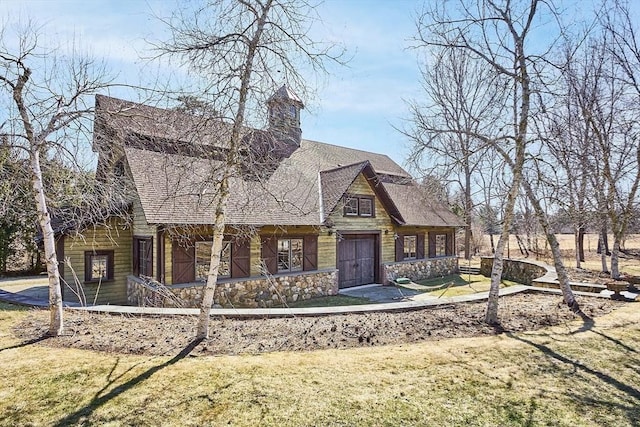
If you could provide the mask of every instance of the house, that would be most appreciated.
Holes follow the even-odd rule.
[[[373,283],[388,283],[400,276],[416,280],[453,273],[458,269],[454,248],[455,230],[465,224],[446,207],[433,202],[404,169],[385,155],[302,139],[300,121],[301,100],[285,85],[268,100],[268,130],[242,129],[242,147],[234,168],[225,168],[233,128],[223,121],[200,115],[158,108],[97,95],[94,129],[94,150],[98,152],[97,176],[108,186],[129,189],[131,222],[114,217],[104,226],[87,229],[80,238],[62,234],[57,245],[68,265],[60,266],[66,278],[74,270],[88,303],[175,304],[168,298],[156,295],[146,283],[150,277],[161,283],[187,306],[198,306],[209,265],[213,219],[216,214],[219,179],[228,173],[229,193],[216,303],[226,306],[269,306],[273,303],[336,294],[339,289]],[[65,291],[65,299],[76,299],[77,291]]]

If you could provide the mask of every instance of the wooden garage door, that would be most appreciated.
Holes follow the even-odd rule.
[[[376,255],[376,239],[374,235],[343,236],[343,240],[339,244],[338,248],[339,288],[345,288],[367,284],[375,283]]]

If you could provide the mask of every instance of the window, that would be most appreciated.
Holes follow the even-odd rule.
[[[374,213],[374,200],[372,196],[347,196],[344,200],[344,216],[352,216],[371,217],[375,216]]]
[[[303,239],[278,239],[277,246],[277,252],[278,272],[299,271],[303,270]]]
[[[438,257],[446,256],[446,242],[447,238],[446,234],[437,234],[435,237],[435,256]]]
[[[359,212],[360,216],[365,216],[369,217],[373,216],[373,200],[369,198],[360,198],[359,201]]]
[[[404,252],[404,260],[411,259],[416,259],[417,255],[416,249],[417,247],[417,235],[409,235],[404,237],[404,246],[403,244]]]
[[[211,256],[212,241],[199,241],[195,243],[195,281],[206,281],[209,272]],[[231,276],[231,242],[224,240],[221,254],[218,272],[218,277],[223,278]]]
[[[358,198],[351,198],[351,197],[345,199],[345,208],[344,212],[345,216],[358,216]]]
[[[151,237],[134,237],[133,246],[134,259],[133,260],[133,266],[134,274],[140,276],[153,276],[153,265],[152,258],[153,254],[152,239]]]
[[[113,251],[87,251],[85,254],[85,282],[114,280],[114,263],[113,261],[114,255]]]
[[[296,106],[292,105],[290,105],[289,108],[289,116],[294,119],[298,118],[297,117],[297,110]]]

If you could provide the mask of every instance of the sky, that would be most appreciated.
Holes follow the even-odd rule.
[[[332,67],[329,75],[322,78],[314,100],[305,100],[306,107],[302,115],[303,138],[369,151],[386,154],[403,166],[408,151],[407,140],[394,127],[403,127],[409,115],[405,100],[420,98],[420,74],[416,50],[408,49],[415,32],[414,18],[423,2],[414,0],[327,0],[318,7],[318,13],[323,22],[316,32],[321,41],[336,41],[345,46],[350,60],[347,67]],[[21,14],[46,25],[46,33],[61,40],[76,38],[98,58],[104,58],[121,83],[136,83],[145,69],[145,61],[140,58],[147,47],[145,39],[158,39],[164,30],[162,24],[152,16],[152,12],[167,15],[176,2],[168,0],[0,0],[0,17],[13,19]]]

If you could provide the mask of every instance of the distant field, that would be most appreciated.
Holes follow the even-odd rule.
[[[597,270],[601,270],[601,265],[600,254],[597,254],[598,234],[585,234],[585,262],[581,263],[582,268]],[[575,267],[574,234],[557,234],[556,236],[560,244],[564,257],[565,265],[569,267]],[[631,274],[640,274],[640,260],[636,259],[621,258],[620,261],[621,270]],[[508,246],[505,251],[505,255],[512,258],[524,258],[519,249],[518,243],[515,235],[511,235]],[[541,252],[549,254],[549,256],[538,256],[534,253],[530,253],[529,258],[550,262],[549,246],[543,236],[538,236],[538,247]],[[640,250],[640,234],[633,234],[628,237],[624,243],[624,248]],[[490,244],[489,235],[483,236],[483,245],[481,251],[481,255],[490,255]],[[609,242],[610,248],[613,243],[613,236],[609,235]],[[498,236],[494,236],[494,241],[497,245]],[[520,238],[527,244],[525,235]],[[474,260],[471,264],[477,264],[479,260]],[[534,246],[534,242],[531,242],[531,246]],[[606,262],[610,265],[610,259]]]

